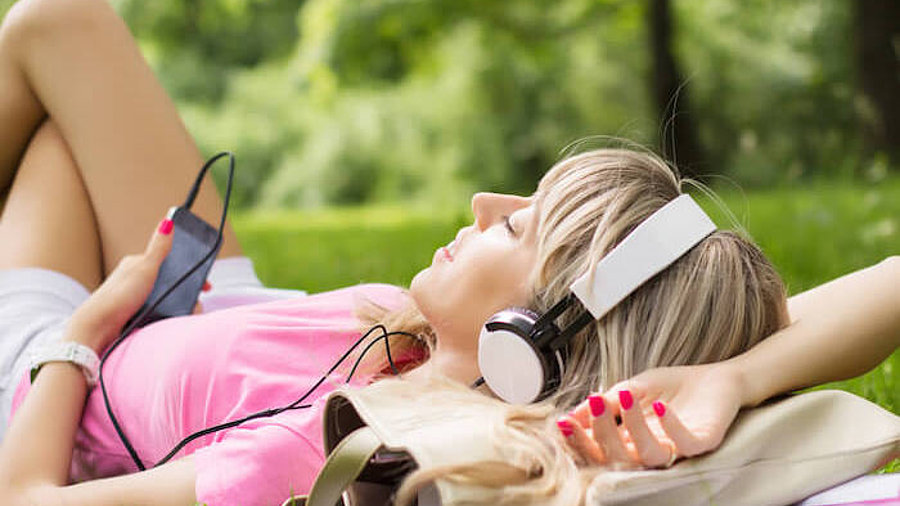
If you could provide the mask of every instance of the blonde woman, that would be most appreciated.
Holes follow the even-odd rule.
[[[431,265],[417,275],[408,292],[385,285],[366,285],[309,296],[267,292],[259,285],[230,228],[211,276],[210,304],[200,314],[160,321],[135,332],[109,358],[104,370],[111,405],[138,458],[128,454],[114,431],[99,389],[91,389],[92,365],[76,357],[44,361],[31,382],[26,354],[40,347],[78,349],[82,357],[102,352],[145,299],[171,243],[171,221],[156,219],[188,186],[202,160],[171,103],[144,62],[121,19],[101,0],[31,0],[14,5],[0,28],[0,186],[8,190],[0,226],[0,361],[3,365],[0,398],[12,416],[0,448],[0,504],[273,504],[307,490],[323,461],[320,420],[323,396],[344,381],[346,370],[332,375],[304,401],[310,407],[281,412],[201,437],[180,450],[173,461],[153,467],[181,438],[209,426],[293,402],[360,336],[361,312],[416,336],[394,348],[409,385],[446,377],[448,396],[479,377],[476,355],[478,330],[494,312],[515,305],[545,312],[578,276],[616,246],[633,228],[681,193],[681,183],[667,165],[651,155],[625,150],[590,151],[562,161],[550,170],[533,197],[476,193],[472,203],[476,223],[461,230],[452,246],[438,250]],[[715,232],[571,341],[561,388],[543,404],[521,410],[542,427],[602,385],[612,385],[649,368],[719,361],[737,355],[790,323],[782,283],[759,249],[735,233]],[[732,405],[712,410],[730,396],[682,396],[697,384],[676,374],[671,381],[635,383],[635,400],[644,403],[660,398],[702,444],[687,449],[677,432],[659,447],[689,455],[716,446],[694,419],[727,426]],[[618,458],[655,466],[671,455],[653,456],[641,449],[641,432],[647,421],[621,406],[637,452],[631,452],[626,439],[619,457],[592,447],[587,432],[573,432],[591,463]],[[204,186],[193,211],[213,223],[222,207],[212,187]],[[389,374],[383,355],[370,359],[355,384],[362,386]],[[788,382],[759,387],[753,378],[739,385],[763,396],[796,384]],[[541,429],[534,436],[549,440],[560,456],[569,455],[559,434]],[[815,329],[792,324],[802,346],[815,345]],[[854,338],[885,337],[881,326],[862,326]],[[462,391],[471,402],[496,402],[482,392]],[[872,363],[885,348],[860,352]],[[833,375],[827,372],[798,381],[807,384]],[[832,360],[824,354],[816,370],[827,370]],[[864,307],[841,322],[870,315]],[[589,421],[581,407],[571,421]],[[561,471],[574,460],[560,460]]]

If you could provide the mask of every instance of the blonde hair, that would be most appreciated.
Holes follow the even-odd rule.
[[[561,387],[550,399],[533,406],[498,406],[506,411],[505,424],[496,430],[499,445],[515,444],[521,454],[528,455],[529,466],[543,469],[538,478],[531,472],[507,472],[496,468],[514,464],[485,463],[469,469],[419,469],[408,478],[397,495],[400,503],[410,502],[416,488],[438,477],[453,479],[465,474],[468,480],[492,486],[512,487],[504,497],[514,504],[537,502],[548,504],[560,499],[561,490],[584,483],[564,443],[551,427],[558,410],[571,407],[591,392],[602,390],[649,368],[717,362],[739,354],[788,323],[785,290],[778,275],[758,247],[738,232],[716,231],[630,295],[603,318],[578,333],[570,343]],[[569,293],[569,285],[623,240],[639,223],[680,194],[685,183],[669,165],[651,153],[626,149],[603,149],[581,153],[556,163],[542,179],[534,198],[539,213],[538,238],[538,277],[532,293],[530,308],[542,313]],[[387,314],[395,330],[413,329],[410,324],[418,321],[420,336],[430,332],[423,318],[407,307],[401,318]],[[572,309],[556,321],[563,327],[579,315]],[[409,382],[399,382],[397,388],[418,388]],[[447,410],[467,409],[457,404]],[[572,498],[573,488],[564,496]]]

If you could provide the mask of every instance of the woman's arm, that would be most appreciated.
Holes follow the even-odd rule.
[[[135,474],[66,486],[75,432],[78,426],[87,391],[85,377],[78,368],[70,363],[52,362],[43,367],[4,440],[0,456],[0,501],[3,505],[36,504],[105,505],[122,504],[150,504],[169,505],[194,503],[195,471],[191,457],[169,463],[161,467]]]
[[[51,362],[43,366],[25,400],[15,415],[0,449],[0,504],[38,504],[100,505],[107,504],[156,504],[161,505],[190,504],[194,502],[195,471],[192,459],[188,458],[137,474],[67,486],[73,443],[88,391],[84,376],[77,366],[67,362]],[[73,316],[63,338],[86,345],[97,351],[104,349],[116,336],[127,318],[136,311],[149,294],[160,265],[171,247],[170,227],[160,227],[143,254],[125,258],[107,280]]]
[[[862,374],[875,367],[900,346],[900,257],[893,256],[871,267],[849,274],[791,298],[789,302],[791,325],[765,340],[747,352],[725,363],[741,376],[744,394],[742,406],[754,406],[775,395],[796,389],[849,378]]]
[[[657,467],[670,460],[669,440],[673,443],[679,457],[696,455],[713,450],[719,445],[741,407],[752,407],[773,396],[796,389],[855,376],[873,369],[900,345],[900,257],[891,257],[878,264],[847,275],[791,298],[788,306],[792,323],[743,354],[724,362],[697,366],[667,367],[648,370],[613,387],[601,396],[606,409],[599,418],[592,418],[587,400],[574,409],[569,423],[572,429],[570,443],[587,461],[597,463],[612,460]],[[628,390],[644,409],[623,414],[623,426],[628,429],[630,439],[623,438],[621,431],[603,430],[604,421],[621,414],[619,392]],[[623,448],[610,458],[601,448]],[[655,401],[663,404],[650,408]]]

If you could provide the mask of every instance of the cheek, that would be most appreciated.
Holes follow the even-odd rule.
[[[467,334],[477,331],[486,319],[496,311],[503,308],[495,308],[498,304],[499,296],[505,289],[498,279],[496,268],[488,268],[485,264],[474,259],[459,259],[453,263],[432,266],[421,271],[415,276],[410,285],[410,295],[419,310],[436,330],[455,334],[462,333]]]
[[[446,330],[462,334],[476,333],[487,319],[496,312],[511,306],[521,306],[527,303],[529,291],[528,281],[533,259],[529,256],[512,252],[501,255],[496,254],[468,255],[460,257],[453,262],[436,264],[419,272],[410,284],[410,294],[420,311],[437,330]]]

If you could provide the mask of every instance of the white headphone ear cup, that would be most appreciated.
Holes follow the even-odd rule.
[[[529,328],[534,321],[534,313],[526,314],[517,310],[507,310],[496,314],[483,326],[479,337],[478,362],[481,374],[489,388],[502,399],[509,403],[524,404],[533,402],[539,398],[544,389],[546,376],[543,362],[527,335],[525,328]]]

